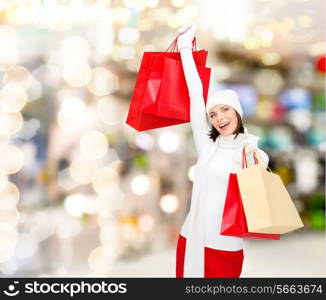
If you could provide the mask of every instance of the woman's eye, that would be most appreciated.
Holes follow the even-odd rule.
[[[224,111],[229,109],[227,108],[225,108]]]

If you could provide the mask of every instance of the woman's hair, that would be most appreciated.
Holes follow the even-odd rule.
[[[244,133],[244,129],[241,117],[238,113],[239,112],[235,111],[237,116],[238,124],[238,125],[234,133],[232,134],[236,134],[234,138],[235,140],[239,133]],[[211,129],[208,135],[209,135],[209,138],[213,139],[214,143],[216,139],[220,134],[212,124]]]

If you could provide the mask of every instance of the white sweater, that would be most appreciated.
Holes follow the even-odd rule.
[[[219,135],[215,142],[209,138],[208,134],[210,127],[207,118],[203,96],[203,87],[195,65],[191,49],[181,49],[181,56],[183,68],[188,88],[190,100],[190,112],[191,126],[198,157],[196,165],[192,191],[192,196],[189,211],[181,230],[181,235],[187,238],[184,267],[184,277],[204,277],[204,247],[232,251],[243,249],[243,238],[220,235],[220,229],[229,176],[231,172],[233,173],[242,168],[242,148],[253,136],[247,132],[239,134],[234,141],[235,134],[228,136]],[[265,167],[268,165],[269,159],[267,154],[259,148],[258,153],[263,160],[258,159]],[[254,163],[253,157],[247,157],[249,165]]]

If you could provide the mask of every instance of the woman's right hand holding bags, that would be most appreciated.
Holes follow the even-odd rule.
[[[196,24],[194,23],[183,26],[179,30],[178,28],[179,35],[177,39],[177,44],[179,52],[182,49],[187,48],[191,49],[193,48],[192,43],[195,37],[196,31]]]

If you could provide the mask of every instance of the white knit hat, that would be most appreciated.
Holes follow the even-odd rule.
[[[214,106],[218,104],[225,104],[230,106],[236,110],[242,118],[243,117],[243,113],[239,98],[239,97],[235,91],[230,89],[226,89],[222,90],[218,90],[208,98],[206,106],[206,110],[207,114],[209,114],[209,110]]]

